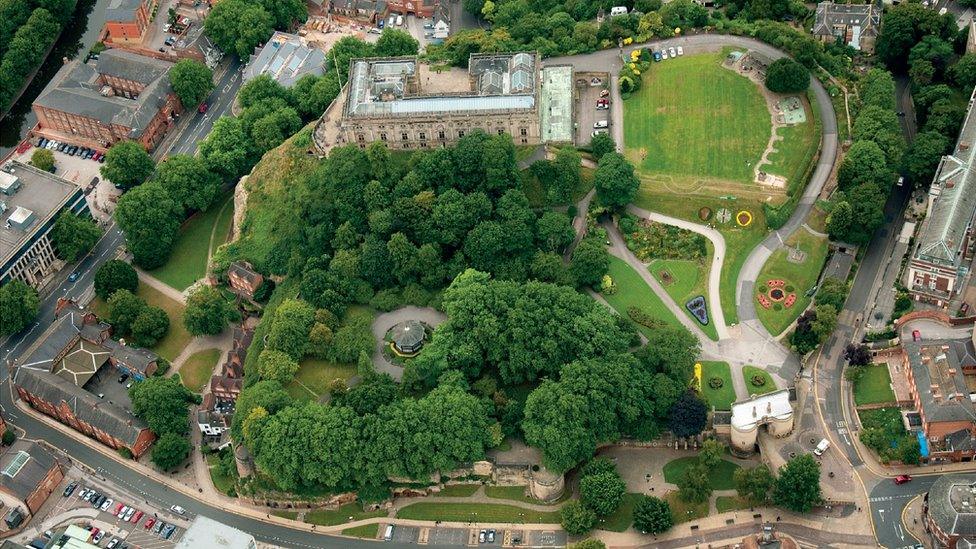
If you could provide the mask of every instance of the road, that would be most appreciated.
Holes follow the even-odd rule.
[[[914,497],[926,493],[940,475],[915,476],[911,482],[899,485],[890,480],[884,480],[875,485],[870,494],[869,500],[877,538],[880,545],[893,549],[904,547],[910,547],[920,542],[904,528],[902,521],[902,514],[905,507]]]

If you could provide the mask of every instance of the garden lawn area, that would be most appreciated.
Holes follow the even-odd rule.
[[[401,508],[396,514],[396,518],[433,521],[447,521],[466,522],[470,521],[496,523],[528,523],[559,524],[561,520],[560,513],[556,511],[536,511],[512,505],[498,504],[418,502]]]
[[[233,478],[223,475],[217,473],[216,466],[219,460],[219,456],[216,454],[211,454],[206,457],[211,478],[214,485],[217,490],[226,495],[229,495],[234,488],[235,482]]]
[[[766,309],[757,301],[755,305],[758,318],[774,337],[783,332],[810,304],[812,297],[806,296],[806,292],[815,285],[828,253],[827,238],[814,235],[802,227],[787,239],[784,246],[773,253],[763,267],[756,282],[756,293],[768,291],[767,280],[778,279],[785,281],[785,293],[796,293],[796,302],[790,307],[786,307],[780,302],[773,302],[770,308]],[[807,254],[802,263],[794,263],[788,260],[790,248],[796,248]]]
[[[685,307],[685,303],[692,298],[700,295],[705,296],[707,307],[708,303],[707,283],[713,254],[713,247],[709,240],[707,244],[708,254],[702,261],[666,259],[658,259],[651,261],[647,268],[675,302],[694,323],[699,326],[706,335],[715,342],[719,339],[710,307],[708,310],[709,316],[709,324],[704,326],[700,324],[695,316]],[[661,275],[664,270],[671,275],[673,281],[669,284],[665,284]]]
[[[749,502],[739,496],[718,496],[716,499],[716,508],[718,513],[722,513],[735,510],[746,509],[750,507]]]
[[[170,320],[170,327],[165,337],[150,349],[169,361],[174,360],[189,343],[192,337],[187,331],[183,323],[183,315],[184,305],[170,298],[154,288],[141,281],[135,294],[144,299],[148,305],[160,307],[166,312]],[[108,319],[108,304],[96,296],[90,304],[92,311],[101,319]]]
[[[892,435],[899,435],[904,433],[900,410],[896,407],[888,407],[875,409],[857,410],[859,419],[864,429],[873,428],[884,429],[890,431]],[[897,429],[892,428],[897,424]]]
[[[538,500],[528,495],[525,486],[492,486],[490,485],[485,487],[485,492],[487,497],[497,499],[504,499],[539,505],[546,505],[547,503]],[[556,504],[565,501],[571,497],[572,493],[567,490],[563,495],[555,501],[547,504]]]
[[[305,359],[300,362],[299,369],[293,381],[286,386],[287,392],[294,398],[304,400],[315,400],[328,391],[331,383],[336,379],[347,381],[357,373],[357,368],[355,364],[340,364],[321,359]]]
[[[726,252],[720,275],[720,298],[726,323],[730,325],[738,322],[736,307],[735,287],[739,272],[750,252],[768,234],[762,206],[759,202],[742,198],[731,200],[715,198],[722,193],[716,190],[707,195],[697,194],[676,194],[654,183],[643,180],[633,203],[639,207],[697,223],[703,223],[698,217],[699,208],[709,207],[713,213],[711,222],[724,238],[726,246]],[[739,227],[734,220],[735,213],[742,210],[748,210],[753,215],[753,221],[748,227]],[[715,220],[715,214],[722,208],[728,208],[734,217],[729,223],[721,223]]]
[[[626,311],[630,307],[637,307],[652,317],[672,326],[683,326],[662,301],[650,288],[640,276],[624,261],[611,255],[608,275],[612,277],[617,289],[614,294],[601,294],[606,301],[621,315],[626,318],[630,318]],[[646,335],[650,334],[651,330],[645,326],[637,325],[639,330]]]
[[[700,361],[702,368],[702,395],[707,403],[712,406],[717,410],[730,410],[732,403],[736,401],[736,396],[731,374],[729,363],[718,361]],[[719,389],[714,389],[709,386],[709,380],[714,377],[721,378],[723,384]]]
[[[270,512],[272,515],[291,520],[297,520],[298,515],[298,511],[290,511],[278,510]]]
[[[385,517],[388,513],[384,510],[371,511],[367,512],[362,510],[357,503],[348,503],[333,510],[321,509],[310,511],[305,515],[305,522],[322,526],[328,526],[340,524],[351,521],[377,517]]]
[[[178,290],[182,291],[205,276],[212,241],[214,250],[226,241],[233,214],[233,193],[226,193],[218,197],[206,212],[196,214],[183,224],[180,235],[166,264],[150,272],[153,277]]]
[[[748,391],[750,395],[759,395],[771,392],[777,390],[775,383],[769,373],[755,366],[747,365],[743,367],[742,374]],[[761,386],[757,386],[751,382],[753,376],[760,376],[766,380]]]
[[[447,485],[439,492],[431,494],[434,497],[468,497],[473,495],[481,485],[479,484],[454,484],[452,485]]]
[[[211,377],[213,370],[221,356],[221,351],[218,349],[206,349],[195,353],[188,357],[180,368],[179,373],[183,385],[195,393],[201,392],[205,384]]]
[[[806,121],[802,124],[777,128],[777,135],[781,138],[774,143],[775,151],[768,156],[769,164],[763,165],[761,169],[769,173],[782,176],[787,178],[787,186],[791,194],[801,190],[806,184],[813,167],[813,161],[819,148],[822,129],[819,110],[815,101],[802,102],[806,113]]]
[[[861,377],[854,386],[854,395],[856,406],[881,403],[895,403],[895,396],[890,386],[891,380],[887,365],[883,364],[872,364],[866,366],[858,367],[863,369],[863,373]]]
[[[678,495],[678,491],[674,490],[666,494],[663,499],[668,502],[672,513],[673,522],[677,524],[706,517],[709,513],[709,504],[707,501],[702,503],[688,503],[683,501]]]
[[[342,530],[341,534],[348,536],[367,539],[373,539],[377,538],[379,525],[378,523],[373,523]]]
[[[621,504],[615,512],[597,521],[596,529],[618,532],[625,532],[633,523],[633,511],[635,506],[641,495],[637,493],[625,493],[622,498]]]
[[[716,467],[709,469],[709,483],[713,490],[727,490],[735,488],[733,477],[734,472],[741,467],[735,463],[722,459]],[[677,484],[684,473],[687,469],[698,463],[698,456],[688,456],[669,461],[663,468],[664,477],[666,482],[673,484]]]
[[[753,182],[753,167],[763,153],[771,134],[771,116],[757,85],[745,77],[721,66],[724,52],[685,56],[652,65],[644,74],[640,90],[624,102],[625,129],[624,133],[628,156],[637,156],[637,165],[644,172],[703,178],[730,180],[748,183]]]

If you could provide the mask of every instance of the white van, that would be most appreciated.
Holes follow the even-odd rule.
[[[396,20],[396,25],[398,26],[402,26],[403,24],[403,16],[401,15],[397,15]]]
[[[385,528],[384,539],[386,541],[391,541],[393,536],[393,533],[394,527],[391,523],[391,525],[387,525],[386,530]]]
[[[388,21],[386,26],[388,27],[392,27],[395,25],[396,21],[396,16],[391,14]]]
[[[826,439],[822,439],[818,444],[813,453],[817,456],[822,456],[825,451],[829,448],[830,442]]]
[[[594,128],[597,129],[604,128],[608,128],[609,123],[608,120],[600,120],[594,123]]]
[[[615,6],[611,8],[610,14],[612,18],[613,17],[623,15],[627,15],[628,11],[627,6]]]

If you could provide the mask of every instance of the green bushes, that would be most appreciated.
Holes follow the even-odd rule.
[[[10,107],[31,73],[42,63],[49,49],[57,39],[63,24],[47,9],[38,6],[7,42],[6,37],[0,41],[5,47],[0,66],[0,113],[6,112]],[[60,6],[49,6],[67,20],[74,11],[74,0],[61,2]],[[34,2],[9,2],[1,8],[3,16],[8,16],[8,10],[18,10],[20,14]]]

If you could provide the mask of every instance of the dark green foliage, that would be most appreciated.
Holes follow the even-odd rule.
[[[815,301],[817,305],[828,305],[839,311],[840,311],[847,297],[848,289],[846,282],[833,277],[827,277],[821,284],[816,294]]]
[[[595,512],[585,506],[576,499],[567,503],[560,509],[561,525],[566,532],[573,535],[581,535],[586,533],[593,528],[596,523],[597,517]]]
[[[415,56],[418,52],[419,42],[406,31],[392,28],[385,28],[381,34],[375,45],[374,54],[379,57]]]
[[[0,75],[0,113],[6,113],[13,103],[14,98],[20,91],[30,74],[42,63],[49,48],[57,38],[62,25],[69,21],[74,7],[74,1],[31,2],[18,0],[5,2],[0,7],[0,14],[5,16],[9,14],[12,19],[0,19]]]
[[[765,464],[761,464],[752,468],[741,468],[736,470],[734,474],[734,479],[737,491],[740,497],[744,498],[754,505],[765,505],[769,501],[771,492],[775,484],[776,480],[771,470]]]
[[[39,148],[34,150],[31,156],[30,164],[42,170],[52,173],[56,172],[54,155],[52,151],[45,149]]]
[[[185,460],[192,448],[186,437],[170,432],[162,435],[156,443],[152,451],[151,456],[152,462],[165,471],[175,468]]]
[[[766,87],[771,91],[778,93],[799,93],[804,91],[808,88],[810,79],[810,73],[808,69],[799,63],[789,58],[781,58],[771,63],[767,69],[765,80]]]
[[[626,491],[626,485],[616,470],[596,474],[586,475],[581,478],[579,487],[581,503],[594,511],[599,516],[606,516],[616,511],[619,506]]]
[[[166,262],[179,233],[180,221],[178,205],[158,182],[149,182],[127,192],[119,199],[115,214],[116,221],[125,234],[127,245],[137,265],[147,269],[159,267]]]
[[[305,355],[309,334],[314,322],[314,309],[302,300],[288,299],[276,309],[267,341],[267,348],[283,352],[297,362]]]
[[[601,133],[592,137],[590,144],[591,153],[598,162],[605,154],[616,151],[616,145],[612,137],[607,133]]]
[[[233,317],[234,313],[231,306],[219,291],[209,286],[204,285],[195,290],[188,296],[184,313],[184,324],[190,334],[197,335],[214,335],[219,334]]]
[[[127,140],[114,143],[105,155],[105,161],[100,170],[101,174],[111,182],[126,189],[139,185],[146,181],[153,172],[155,164],[143,146],[137,142]]]
[[[102,264],[96,272],[94,280],[94,287],[96,295],[103,300],[107,300],[116,290],[125,289],[133,293],[137,290],[139,282],[137,273],[131,265],[123,261],[112,259]]]
[[[579,286],[591,287],[599,284],[609,268],[610,256],[605,243],[596,237],[589,237],[580,241],[573,253],[570,271]]]
[[[941,160],[942,156],[948,152],[952,145],[951,141],[943,135],[935,131],[924,131],[916,136],[911,145],[902,158],[903,171],[908,179],[915,185],[919,187],[930,183]]]
[[[56,250],[58,257],[68,263],[72,263],[88,253],[95,245],[101,236],[102,232],[98,225],[86,214],[80,216],[68,211],[64,211],[59,215],[50,235]]]
[[[673,525],[673,519],[671,509],[667,502],[657,497],[642,495],[635,505],[633,513],[634,521],[634,528],[643,533],[657,534],[662,533],[670,529]]]
[[[600,160],[593,179],[597,197],[602,205],[612,209],[621,209],[632,201],[639,186],[639,181],[634,173],[633,166],[620,154],[613,152],[604,154]]]
[[[908,68],[910,52],[927,34],[937,38],[952,39],[957,29],[954,17],[940,17],[935,10],[928,9],[919,3],[903,3],[887,10],[882,18],[882,31],[878,37],[875,49],[877,55],[893,72],[903,72]]]
[[[169,329],[170,325],[170,320],[165,310],[154,306],[147,306],[137,315],[131,326],[131,335],[136,345],[143,347],[152,347],[165,336]]]
[[[696,435],[702,432],[706,422],[708,409],[705,403],[693,392],[687,391],[672,405],[668,426],[672,433],[677,437],[682,438]]]
[[[679,489],[678,492],[679,497],[684,501],[692,503],[702,503],[708,500],[712,492],[712,488],[710,484],[708,469],[703,464],[699,463],[686,468],[677,484]]]
[[[274,17],[255,0],[225,0],[214,5],[204,23],[205,31],[215,45],[227,52],[236,54],[241,58],[246,59],[258,44],[265,42],[271,35],[276,22]]]
[[[196,108],[209,94],[213,90],[212,70],[201,62],[191,59],[181,59],[170,69],[169,76],[171,86],[185,109],[191,110]]]
[[[147,306],[145,301],[125,289],[121,289],[112,294],[107,303],[109,307],[109,313],[107,321],[111,324],[115,333],[120,336],[127,336],[131,331],[132,327],[135,322],[137,317],[145,310]]]
[[[0,324],[0,334],[7,335],[16,333],[27,327],[34,319],[37,314],[39,305],[39,298],[36,290],[19,280],[12,280],[0,286],[0,316],[3,320]]]
[[[169,157],[158,165],[152,181],[158,182],[167,192],[170,198],[178,204],[181,217],[185,217],[189,212],[195,210],[204,211],[208,209],[216,195],[220,185],[220,179],[208,169],[203,160],[198,157],[190,155],[177,154]]]
[[[773,500],[775,504],[797,513],[808,513],[814,505],[821,501],[820,475],[820,463],[810,454],[803,454],[789,460],[786,464],[779,469],[779,474],[773,490]]]
[[[150,377],[133,385],[129,392],[134,413],[145,421],[153,432],[160,436],[169,433],[180,435],[187,433],[189,426],[189,412],[188,405],[193,399],[193,394],[181,384],[177,377]]]

